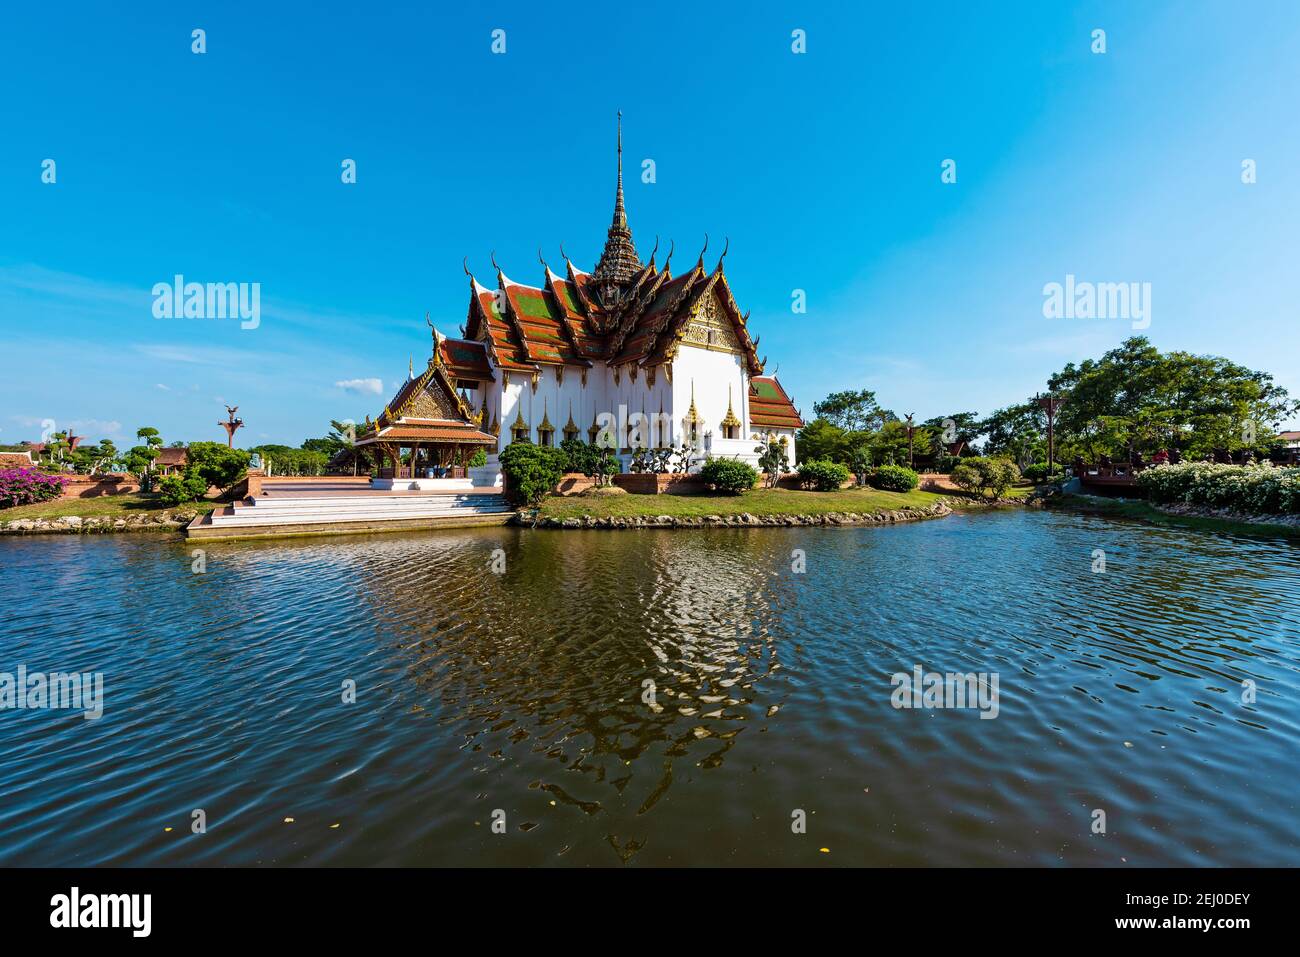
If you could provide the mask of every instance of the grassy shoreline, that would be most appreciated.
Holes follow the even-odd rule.
[[[825,516],[871,518],[889,516],[900,518],[934,517],[945,509],[967,511],[993,507],[998,503],[959,492],[912,491],[900,494],[866,487],[853,487],[831,492],[756,488],[738,496],[708,493],[680,495],[551,496],[536,511],[535,521],[659,519],[662,515],[689,525],[716,518],[726,520],[748,515],[758,520],[822,520]],[[171,507],[164,506],[154,494],[133,493],[84,499],[64,499],[0,510],[0,534],[119,532],[154,532],[174,529],[223,504],[212,500]],[[1030,488],[1011,489],[1005,498],[1019,499],[1028,495]]]
[[[168,531],[185,524],[196,515],[211,511],[223,503],[208,500],[177,506],[165,506],[155,494],[136,493],[80,499],[61,499],[0,510],[0,533],[22,534],[45,531],[64,532],[147,532]],[[31,523],[46,523],[44,528],[30,528]]]
[[[876,515],[904,510],[930,509],[942,502],[954,511],[990,507],[993,502],[949,492],[944,493],[916,490],[904,493],[883,491],[867,487],[853,487],[830,492],[757,488],[739,495],[705,493],[678,495],[673,494],[549,497],[537,510],[538,520],[645,518],[664,516],[681,519],[751,515],[757,517],[816,517],[835,514]],[[1028,494],[1029,489],[1012,489],[1008,497],[1021,498]]]

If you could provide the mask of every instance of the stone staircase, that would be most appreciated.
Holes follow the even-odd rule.
[[[513,514],[513,509],[499,492],[443,492],[427,494],[376,491],[341,494],[270,494],[250,497],[196,518],[185,530],[189,538],[251,538],[397,530],[403,529],[505,524]]]

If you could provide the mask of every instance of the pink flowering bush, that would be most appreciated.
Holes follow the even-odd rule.
[[[0,508],[7,508],[52,500],[60,496],[66,481],[63,477],[45,473],[29,468],[0,469]]]

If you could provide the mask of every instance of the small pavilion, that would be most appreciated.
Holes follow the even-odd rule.
[[[480,448],[490,453],[496,451],[497,435],[483,429],[483,411],[475,412],[457,390],[475,388],[494,378],[484,355],[482,363],[469,361],[451,350],[453,343],[433,330],[435,344],[425,372],[418,376],[410,369],[407,379],[374,422],[368,422],[358,430],[355,447],[369,451],[377,462],[379,479],[461,477],[472,453]],[[407,452],[407,464],[403,464],[403,452]]]

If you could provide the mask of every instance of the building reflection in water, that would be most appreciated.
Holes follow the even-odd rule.
[[[538,757],[582,776],[555,783],[541,765],[532,784],[592,814],[602,809],[611,789],[643,814],[664,796],[681,761],[707,769],[721,765],[737,736],[778,711],[782,616],[793,602],[789,557],[748,531],[703,536],[661,533],[489,533],[461,538],[399,540],[379,546],[385,560],[370,555],[361,599],[375,619],[378,632],[403,646],[420,703],[437,721],[463,735],[463,748],[490,761],[536,764]],[[504,550],[504,573],[492,573],[492,551]]]

